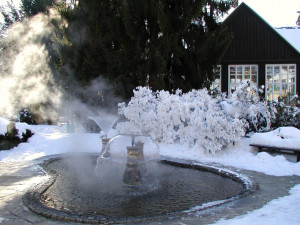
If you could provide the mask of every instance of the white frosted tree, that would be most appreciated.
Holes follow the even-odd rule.
[[[120,109],[119,113],[124,115],[129,121],[126,126],[127,130],[130,123],[134,128],[138,127],[141,132],[149,134],[155,140],[164,143],[170,143],[179,142],[199,149],[207,153],[214,153],[222,150],[228,146],[232,142],[238,141],[240,137],[244,135],[244,125],[243,121],[238,119],[238,115],[232,117],[225,114],[217,100],[211,98],[206,90],[193,90],[187,93],[183,93],[178,89],[174,95],[166,91],[160,91],[154,92],[150,89],[146,87],[138,87],[134,92],[134,96],[130,101],[127,106],[124,103],[119,105]],[[124,127],[121,123],[119,128]]]

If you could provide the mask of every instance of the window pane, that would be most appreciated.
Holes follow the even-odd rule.
[[[250,67],[249,66],[245,66],[244,69],[244,74],[246,75],[250,75]]]
[[[267,74],[273,74],[273,66],[267,66]]]
[[[273,95],[274,99],[278,99],[276,98],[280,97],[280,86],[278,85],[274,85],[273,88]]]
[[[267,83],[272,83],[273,82],[273,78],[272,75],[267,75]]]
[[[235,70],[236,72],[235,67],[230,67],[230,73],[231,75],[235,74]]]
[[[281,82],[286,83],[287,81],[287,75],[288,69],[287,71],[287,66],[282,66],[281,75]]]
[[[215,75],[216,80],[217,79],[219,79],[221,75],[221,67],[219,66],[217,66],[213,68],[213,71]]]
[[[287,97],[287,95],[288,85],[286,84],[282,84],[281,97],[283,98]]]
[[[242,75],[242,66],[238,66],[237,69],[237,75]]]
[[[251,69],[251,73],[255,75],[257,75],[257,69],[258,71],[257,66],[252,66]]]
[[[238,84],[242,82],[242,75],[237,75],[236,83]]]
[[[272,84],[268,84],[267,87],[267,92],[273,92],[273,85]]]
[[[252,79],[250,80],[254,83],[257,83],[257,75],[252,75]]]
[[[267,92],[267,100],[273,100],[272,92]]]
[[[289,71],[288,82],[290,83],[294,83],[295,81],[295,66],[289,66]]]
[[[235,83],[235,77],[236,76],[232,75],[230,77],[230,83]]]
[[[275,83],[279,83],[280,75],[280,71],[279,66],[275,66],[274,69],[274,73],[273,82]]]
[[[245,75],[244,78],[244,80],[250,80],[250,75]]]
[[[289,66],[289,73],[295,73],[295,66]]]
[[[272,83],[273,81],[273,66],[267,66],[267,83]]]
[[[292,95],[296,94],[295,93],[295,85],[293,84],[294,85],[289,85],[289,93]]]

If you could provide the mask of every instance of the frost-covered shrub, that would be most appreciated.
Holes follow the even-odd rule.
[[[240,119],[243,119],[247,121],[247,126],[246,128],[247,132],[254,131],[256,132],[269,131],[271,127],[271,121],[274,115],[270,114],[270,106],[266,101],[261,101],[259,93],[263,91],[259,89],[254,85],[253,85],[248,81],[244,81],[241,85],[237,87],[236,91],[228,98],[224,98],[224,96],[220,99],[220,103],[225,112],[232,115],[239,114]]]
[[[34,122],[33,117],[31,113],[28,109],[24,109],[20,111],[18,115],[18,122],[23,122],[29,124],[34,124]]]
[[[225,114],[217,100],[211,98],[208,94],[207,90],[193,90],[187,93],[183,93],[178,90],[174,95],[166,91],[160,91],[154,92],[146,87],[139,87],[134,91],[134,95],[127,106],[123,103],[119,104],[119,113],[124,115],[129,121],[125,124],[121,124],[116,127],[125,131],[130,129],[130,124],[141,132],[149,134],[154,139],[159,142],[168,143],[178,142],[199,148],[206,152],[214,153],[224,149],[231,143],[237,141],[244,133],[244,124],[242,120],[238,119],[238,115],[232,116]]]
[[[5,119],[0,117],[0,128],[1,126],[0,135],[0,150],[7,150],[12,148],[16,146],[22,142],[26,142],[33,134],[30,130],[25,128],[29,127],[27,124],[10,122],[9,121]]]
[[[295,127],[299,129],[300,127],[300,108],[298,107],[299,103],[299,97],[297,96],[292,99],[288,106],[283,100],[279,99],[277,100],[279,101],[274,101],[271,103],[273,111],[272,111],[275,116],[272,120],[272,128],[276,128],[286,126],[291,126]]]

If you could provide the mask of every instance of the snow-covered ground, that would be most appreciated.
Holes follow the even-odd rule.
[[[252,170],[275,176],[289,176],[296,175],[300,176],[300,163],[292,162],[288,160],[282,155],[274,156],[264,152],[257,154],[249,145],[252,138],[242,138],[241,142],[231,147],[222,153],[214,156],[210,156],[201,154],[195,149],[191,149],[181,145],[168,145],[160,144],[160,154],[164,156],[170,156],[176,158],[195,160],[206,163],[211,162],[243,169]],[[19,146],[7,151],[0,151],[0,162],[9,162],[17,160],[30,161],[39,157],[62,153],[79,152],[96,152],[100,153],[102,147],[101,142],[100,134],[73,133],[71,134],[66,132],[66,127],[39,125],[29,127],[35,134],[25,143],[19,144]],[[300,224],[300,204],[294,204],[300,201],[300,183],[290,190],[290,195],[274,200],[270,202],[260,209],[248,213],[248,214],[229,220],[221,220],[215,223],[219,225],[232,224]],[[282,132],[289,133],[293,128],[279,131],[267,134],[272,140],[272,135],[276,138],[275,136]],[[0,128],[0,132],[5,132],[4,128]],[[4,119],[0,125],[7,122]],[[285,136],[286,139],[292,136]]]

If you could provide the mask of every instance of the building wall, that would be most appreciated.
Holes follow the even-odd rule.
[[[231,44],[230,45],[221,61],[222,69],[222,77],[221,92],[228,92],[228,65],[245,65],[254,64],[258,65],[258,86],[265,85],[265,68],[266,64],[296,64],[296,88],[297,92],[300,92],[300,53],[275,31],[275,30],[250,8],[243,2],[224,22],[228,27],[228,29],[232,36]]]

